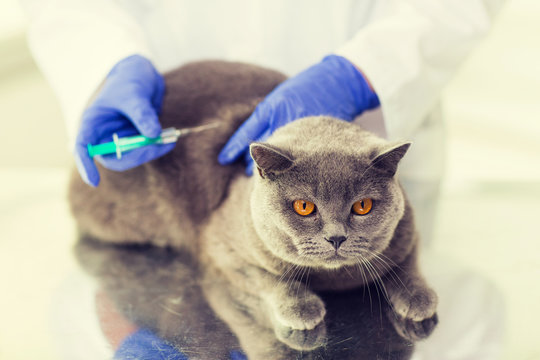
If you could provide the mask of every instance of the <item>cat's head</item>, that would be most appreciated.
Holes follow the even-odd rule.
[[[266,143],[255,143],[250,146],[251,155],[256,164],[255,183],[251,201],[252,218],[257,232],[267,248],[277,257],[297,265],[332,268],[359,263],[360,259],[370,259],[374,253],[380,253],[388,246],[396,228],[405,211],[405,198],[395,176],[398,164],[409,147],[410,143],[392,144],[352,124],[328,117],[311,117],[295,121],[276,131]]]

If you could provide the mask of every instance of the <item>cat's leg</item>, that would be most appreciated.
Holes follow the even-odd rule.
[[[438,301],[436,293],[429,286],[421,275],[417,263],[417,252],[415,248],[404,261],[388,270],[382,280],[383,284],[386,289],[390,306],[388,315],[396,330],[402,337],[414,341],[426,338],[432,333],[438,321],[436,310]]]
[[[323,345],[326,341],[326,327],[324,323],[324,319],[326,312],[325,305],[321,298],[310,290],[304,283],[284,276],[278,277],[260,268],[250,267],[243,267],[243,274],[247,275],[249,279],[253,281],[258,294],[263,300],[261,304],[266,310],[267,316],[273,327],[275,335],[278,339],[294,349],[301,350],[312,350]]]
[[[272,323],[276,337],[281,341],[293,348],[299,350],[312,350],[325,344],[326,340],[326,327],[324,321],[324,317],[326,313],[325,305],[318,295],[309,290],[302,282],[294,281],[285,286],[282,284],[277,285],[273,290],[264,296],[264,301],[269,309],[269,316]]]

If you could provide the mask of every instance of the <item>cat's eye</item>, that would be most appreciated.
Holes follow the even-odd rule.
[[[305,216],[312,214],[315,210],[315,205],[313,202],[302,200],[295,200],[293,203],[293,208],[296,213],[300,215]]]
[[[353,213],[354,213],[358,215],[365,215],[367,214],[371,211],[373,203],[371,198],[365,198],[359,201],[358,201],[353,204],[352,209]]]

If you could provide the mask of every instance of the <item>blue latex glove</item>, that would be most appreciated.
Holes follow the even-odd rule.
[[[84,112],[75,147],[75,159],[78,170],[83,180],[88,184],[94,186],[98,185],[100,178],[96,165],[88,155],[87,144],[97,144],[112,141],[112,133],[117,133],[120,137],[139,134],[149,137],[158,137],[161,132],[161,126],[158,119],[158,115],[165,90],[165,84],[163,78],[157,71],[148,59],[138,55],[133,55],[122,60],[115,65],[108,75],[101,90],[94,101]],[[176,144],[146,146],[123,154],[121,159],[117,159],[115,155],[96,156],[95,159],[108,169],[119,171],[127,170],[159,157],[172,150]]]
[[[158,360],[188,360],[187,356],[181,353],[174,347],[158,337],[150,331],[146,329],[140,329],[126,338],[120,345],[114,356],[115,360],[147,359]],[[248,360],[243,353],[239,351],[234,350],[230,352],[230,359],[233,360]]]
[[[256,141],[263,141],[268,137],[278,128],[296,119],[308,116],[327,115],[350,121],[365,110],[379,106],[378,96],[370,89],[368,84],[359,70],[345,58],[330,54],[319,63],[288,79],[272,91],[257,107],[254,112],[244,123],[229,140],[219,155],[218,160],[222,165],[230,164],[243,156],[247,166],[246,173],[251,176],[253,169],[253,162],[248,151],[250,143]]]

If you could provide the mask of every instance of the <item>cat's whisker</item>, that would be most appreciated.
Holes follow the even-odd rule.
[[[281,275],[276,282],[275,286],[274,287],[279,285],[292,270],[294,267],[294,265],[292,266],[287,267],[285,271],[283,271]]]
[[[295,292],[294,293],[294,298],[298,298],[298,293],[300,286],[303,273],[305,269],[304,267],[300,266],[299,266],[291,282],[291,293]],[[294,289],[296,286],[296,292],[295,289]]]
[[[368,264],[372,269],[375,276],[375,280],[377,284],[379,284],[381,288],[381,292],[382,292],[384,297],[389,304],[390,304],[389,296],[383,281],[380,275],[379,274],[380,272],[376,269],[374,264],[370,262],[368,262]]]
[[[350,279],[354,279],[354,277],[352,273],[348,270],[347,266],[344,266],[343,268],[347,274],[352,278]]]
[[[292,264],[292,265],[288,267],[286,271],[284,271],[279,279],[281,282],[286,276],[290,275],[297,265],[296,264]]]
[[[289,287],[289,283],[294,276],[294,273],[299,265],[295,264],[291,265],[293,266],[288,267],[286,271],[284,271],[280,277],[276,282],[274,286],[274,289],[280,286],[284,279],[287,279],[285,283],[287,288]]]
[[[309,267],[303,267],[302,271],[299,278],[297,282],[298,283],[297,285],[296,296],[294,297],[298,298],[298,295],[300,291],[300,288],[305,285],[302,281],[303,278],[306,272]]]
[[[292,277],[294,279],[296,271],[298,270],[296,269],[301,267],[301,265],[297,264],[292,264],[292,266],[289,266],[286,271],[283,272],[280,277],[278,281],[278,283],[283,281],[288,274],[289,276],[287,279],[287,283]],[[300,255],[300,260],[302,260],[306,257],[301,254]]]
[[[300,267],[299,265],[295,264],[293,268],[293,271],[290,273],[285,285],[286,285],[287,291],[290,291],[297,273],[299,271]]]
[[[310,276],[311,267],[308,267],[307,275],[306,286],[308,288],[310,288],[310,279],[309,274]],[[306,297],[307,292],[306,291],[304,296]]]
[[[394,266],[389,266],[388,262],[391,262],[395,264],[392,260],[385,256],[386,258],[390,261],[386,262],[382,256],[384,256],[382,253],[373,253],[374,257],[373,259],[376,260],[381,263],[385,266],[387,271],[386,272],[396,284],[397,287],[402,286],[404,290],[405,290],[410,294],[409,290],[405,284],[401,279],[398,273],[394,270]],[[403,271],[401,270],[398,265],[399,270]]]
[[[379,258],[377,253],[373,253],[373,260],[377,260],[378,262],[382,262],[386,268],[392,272],[388,272],[386,273],[393,277],[391,278],[398,283],[397,282],[392,274],[393,271],[394,272],[396,277],[407,292],[409,292],[409,291],[405,285],[401,280],[395,271],[390,267],[388,265],[382,258]],[[388,304],[392,312],[396,315],[397,315],[397,313],[394,307],[392,302],[390,301],[389,296],[381,276],[377,276],[377,284],[380,284],[381,288],[382,288],[384,297]],[[371,266],[373,266],[373,263],[370,263]],[[401,284],[396,284],[399,286]]]
[[[298,279],[298,277],[305,269],[306,268],[300,265],[296,265],[294,271],[289,279],[286,284],[288,291],[292,293],[295,283],[301,283]]]
[[[377,265],[380,265],[384,270],[384,275],[396,285],[396,287],[405,286],[399,277],[397,273],[390,267],[383,260],[376,257],[373,257],[373,261],[375,261]]]
[[[381,323],[382,323],[382,312],[381,293],[383,294],[383,298],[385,298],[388,302],[388,297],[386,291],[386,289],[382,283],[380,278],[378,275],[376,270],[370,262],[366,259],[364,262],[366,269],[372,278],[373,279],[373,283],[377,292],[379,303],[379,311]],[[380,290],[379,286],[381,286]]]
[[[356,257],[358,261],[357,265],[361,273],[361,275],[364,280],[364,293],[365,295],[365,290],[367,287],[370,303],[370,308],[371,314],[373,311],[373,307],[371,293],[367,276],[364,271],[363,267],[363,263],[364,261],[362,255],[358,255],[360,256],[360,258]]]
[[[401,271],[405,271],[402,267],[390,258],[383,253],[379,252],[375,252],[374,254],[375,254],[386,261],[387,262],[394,268],[396,268],[400,270]]]

